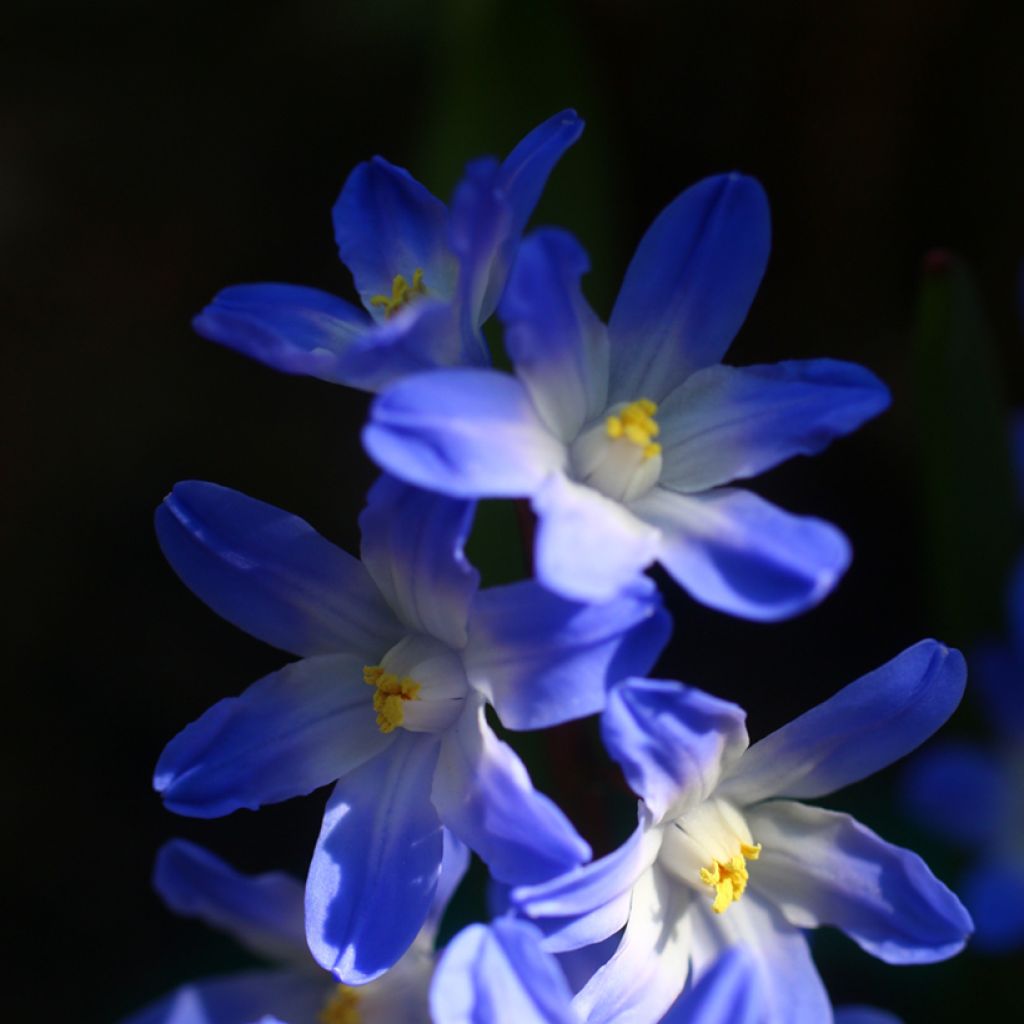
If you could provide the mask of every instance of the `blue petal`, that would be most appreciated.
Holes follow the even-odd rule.
[[[383,974],[399,960],[413,942],[430,913],[440,875],[443,852],[442,828],[429,797],[438,748],[435,738],[401,732],[386,756],[341,779],[329,801],[307,881],[306,896],[307,941],[315,959],[345,984],[364,984]]]
[[[657,217],[641,241],[630,264],[611,317],[612,365],[612,401],[633,401],[643,396],[658,401],[694,371],[719,362],[745,319],[765,269],[770,249],[770,216],[764,191],[755,180],[734,173],[705,179],[682,193]]]
[[[343,776],[384,750],[395,737],[381,733],[374,721],[371,690],[362,679],[363,661],[348,656],[331,655],[301,660],[261,679],[236,698],[221,700],[169,742],[156,765],[154,784],[169,809],[177,813],[206,818],[221,816],[241,808],[255,808],[308,793]]]
[[[412,632],[423,632],[459,649],[466,644],[469,609],[479,583],[479,576],[467,560],[462,550],[472,525],[474,505],[420,490],[385,475],[374,484],[359,520],[362,537],[361,556],[364,565],[397,618]]]
[[[693,971],[700,978],[724,951],[731,947],[741,947],[752,963],[755,970],[763,1024],[822,1024],[831,1020],[831,1008],[827,993],[815,966],[804,933],[792,926],[754,888],[753,882],[741,901],[733,904],[726,913],[714,915],[708,901],[697,901],[700,909],[695,921],[694,958]]]
[[[632,789],[643,799],[657,821],[679,817],[709,797],[716,787],[723,772],[742,755],[748,745],[744,711],[737,706],[676,682],[633,678],[613,686],[601,722],[602,737],[611,756],[619,763]]]
[[[285,1024],[307,1024],[315,1019],[329,993],[329,989],[319,978],[290,971],[254,970],[210,978],[183,986],[154,1004],[123,1020],[120,1024],[249,1024],[271,1014]]]
[[[695,493],[740,478],[751,477],[795,455],[812,455],[824,449],[832,440],[851,432],[889,405],[889,390],[868,370],[855,364],[825,359],[736,368],[717,364],[696,372],[668,396],[658,410],[663,456],[662,485],[672,490]]]
[[[450,304],[428,297],[412,304],[356,338],[338,358],[338,375],[341,382],[368,391],[380,391],[402,377],[427,370],[460,365],[487,365],[489,360],[486,349],[472,339],[467,342],[460,332],[457,311]]]
[[[463,930],[449,943],[437,967],[430,995],[431,1019],[438,1024],[583,1024],[571,1007],[572,994],[556,960],[540,948],[541,936],[532,925],[511,918],[497,919],[489,927],[477,923]]]
[[[378,156],[357,166],[346,180],[333,211],[335,236],[341,258],[352,273],[362,301],[375,316],[383,317],[370,301],[377,295],[391,296],[393,279],[400,274],[410,283],[416,270],[422,270],[427,294],[446,299],[452,296],[458,266],[448,244],[448,214],[444,205],[406,171]]]
[[[590,268],[587,256],[576,240],[566,232],[554,229],[538,231],[521,245],[499,312],[505,328],[505,346],[518,374],[530,393],[534,405],[552,433],[568,444],[575,439],[584,425],[607,407],[609,354],[607,332],[582,295],[579,279]]]
[[[887,843],[850,816],[795,802],[778,800],[767,802],[745,812],[751,832],[764,849],[751,875],[751,884],[775,903],[794,927],[809,928],[830,925],[840,928],[866,951],[890,964],[929,963],[945,959],[962,950],[973,928],[970,917],[955,895],[932,874],[924,862],[915,853]]]
[[[512,894],[512,902],[517,909],[534,920],[546,935],[546,948],[558,953],[603,941],[623,927],[628,918],[632,891],[637,881],[655,862],[661,842],[660,830],[651,827],[649,815],[642,811],[640,824],[628,840],[613,852],[594,862],[577,868],[547,882],[517,887]]]
[[[985,953],[1004,954],[1024,948],[1024,869],[1018,849],[1013,851],[1016,860],[987,858],[976,864],[963,880],[963,897],[976,925],[976,934],[972,942],[972,948]]]
[[[417,486],[463,498],[530,495],[549,474],[560,469],[566,458],[565,448],[542,425],[522,384],[510,375],[490,370],[457,369],[416,375],[402,380],[378,397],[371,407],[371,418],[362,435],[368,454],[388,472]]]
[[[632,890],[629,918],[616,951],[576,996],[574,1006],[589,1024],[625,1024],[629,1022],[658,1021],[672,1005],[685,985],[693,949],[692,913],[693,893],[655,866],[640,876]]]
[[[578,140],[584,128],[584,121],[570,108],[554,115],[535,128],[522,139],[502,163],[499,184],[513,211],[513,230],[518,234],[524,229],[543,191],[550,173],[569,147]]]
[[[443,822],[484,860],[497,880],[511,884],[530,883],[551,877],[590,859],[590,847],[579,837],[566,817],[551,800],[534,789],[525,768],[513,750],[497,738],[486,723],[482,703],[469,701],[457,724],[445,734],[431,797]]]
[[[607,602],[631,585],[638,575],[655,560],[660,534],[627,507],[589,487],[574,483],[561,474],[552,474],[534,496],[532,505],[539,518],[535,551],[535,569],[537,577],[543,585],[571,600]]]
[[[763,1024],[763,1003],[754,966],[747,953],[740,947],[731,947],[719,955],[713,966],[700,978],[696,985],[685,990],[662,1019],[660,1024]]]
[[[349,347],[371,327],[372,322],[365,312],[334,296],[313,288],[273,283],[234,286],[221,290],[193,321],[193,327],[199,334],[286,373],[308,375],[334,383],[353,384],[342,365],[342,358]]]
[[[443,829],[443,853],[440,873],[434,898],[425,926],[428,932],[436,933],[450,901],[459,887],[469,867],[470,852],[467,846],[448,829]]]
[[[881,667],[856,680],[825,701],[752,746],[722,788],[722,794],[746,805],[773,796],[812,798],[825,795],[875,773],[916,748],[946,721],[960,702],[964,689],[966,673],[963,655],[930,639],[917,643]]]
[[[469,644],[463,656],[470,683],[494,705],[504,726],[514,729],[538,729],[596,713],[604,706],[607,686],[626,676],[648,672],[664,648],[671,631],[671,620],[652,581],[640,577],[618,597],[605,604],[582,604],[566,601],[532,581],[487,589],[478,594],[470,622]]]
[[[178,839],[166,843],[157,854],[153,885],[169,909],[180,915],[198,918],[208,925],[231,934],[248,948],[271,959],[308,967],[310,959],[305,940],[302,885],[294,877],[278,872],[252,876],[242,874],[208,851],[190,842]]]
[[[634,514],[663,531],[657,556],[674,579],[700,602],[724,612],[757,621],[775,621],[796,615],[817,604],[833,589],[850,562],[850,544],[836,528],[817,518],[790,515],[748,491],[720,488],[698,495],[684,495],[658,487],[631,505]]]
[[[156,530],[163,553],[184,583],[217,613],[246,632],[277,647],[301,655],[347,652],[373,664],[402,637],[403,632],[361,563],[322,538],[306,522],[275,507],[216,484],[188,480],[177,485],[156,511]]]
[[[948,841],[969,846],[982,844],[994,840],[1010,819],[1013,799],[1012,788],[994,754],[968,742],[953,740],[938,741],[912,758],[902,779],[903,801],[915,819],[929,827]]]
[[[889,1012],[875,1007],[860,1005],[848,1005],[835,1008],[834,1017],[834,1024],[902,1024],[901,1019]]]

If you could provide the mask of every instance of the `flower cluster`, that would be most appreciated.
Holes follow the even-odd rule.
[[[194,322],[199,333],[280,369],[376,392],[362,439],[382,471],[362,511],[359,558],[339,549],[294,515],[211,482],[179,482],[155,513],[159,544],[175,572],[219,616],[295,658],[185,726],[160,755],[153,784],[171,812],[210,819],[332,787],[304,886],[284,874],[244,876],[200,847],[174,840],[159,853],[154,884],[170,908],[224,930],[278,966],[196,981],[131,1018],[131,1024],[382,1024],[433,1020],[437,1024],[825,1024],[891,1020],[880,1010],[831,1007],[803,933],[830,924],[886,963],[929,963],[960,951],[973,927],[965,909],[914,853],[891,845],[851,817],[805,803],[884,768],[926,740],[957,707],[966,679],[961,656],[926,639],[752,746],[740,707],[677,681],[649,678],[672,627],[648,568],[655,561],[697,601],[734,616],[772,622],[803,612],[829,595],[850,561],[850,544],[834,525],[783,511],[735,483],[824,447],[885,409],[889,392],[867,368],[827,358],[739,368],[721,363],[755,296],[770,252],[768,203],[758,182],[738,174],[716,175],[685,190],[658,216],[640,242],[606,325],[589,306],[580,287],[588,257],[564,230],[524,231],[550,173],[583,129],[570,110],[530,131],[506,159],[471,162],[448,208],[403,170],[378,157],[352,171],[333,210],[336,239],[364,308],[307,287],[266,283],[224,289]],[[637,831],[618,849],[599,860],[556,802],[540,792],[502,730],[537,730],[598,714],[604,745],[639,799]],[[464,553],[478,498],[526,498],[535,518],[532,579],[486,588]],[[439,920],[464,875],[471,850],[483,861],[503,898],[495,920],[459,931],[434,961]],[[493,369],[481,325],[497,311],[511,370]]]

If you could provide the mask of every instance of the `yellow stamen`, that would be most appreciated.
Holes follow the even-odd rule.
[[[318,1024],[361,1024],[362,1018],[358,1008],[361,996],[356,990],[344,985],[338,985],[318,1015]]]
[[[414,271],[411,284],[401,273],[393,278],[391,295],[380,294],[373,296],[370,300],[370,306],[383,308],[385,317],[390,318],[416,298],[428,294],[423,278],[423,271],[420,267]]]
[[[715,895],[711,910],[720,915],[730,906],[741,898],[748,884],[749,876],[746,865],[747,859],[755,860],[759,858],[762,848],[760,844],[740,843],[740,853],[734,856],[727,862],[713,860],[710,868],[700,868],[700,878],[702,882],[715,890]]]
[[[404,722],[404,702],[417,699],[422,686],[410,677],[399,678],[396,674],[386,673],[382,666],[365,666],[363,670],[364,681],[369,685],[375,686],[377,691],[374,695],[373,706],[376,713],[376,723],[381,732],[387,734]]]
[[[649,399],[642,398],[622,408],[617,414],[608,416],[606,420],[606,431],[609,438],[616,439],[623,437],[631,443],[642,449],[644,459],[652,458],[661,453],[661,446],[651,440],[660,433],[660,428],[654,417],[658,405]]]

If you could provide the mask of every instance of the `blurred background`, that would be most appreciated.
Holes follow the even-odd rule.
[[[555,172],[534,223],[563,223],[591,251],[590,300],[606,316],[632,250],[649,220],[688,183],[734,167],[762,179],[773,205],[774,249],[766,280],[729,358],[739,364],[824,355],[864,362],[894,390],[892,411],[814,460],[797,460],[756,481],[756,490],[794,511],[827,517],[850,534],[857,556],[843,584],[817,611],[771,628],[716,616],[666,587],[678,629],[659,671],[745,704],[755,739],[927,634],[969,647],[1002,627],[1004,578],[1021,539],[1011,493],[1005,410],[1024,403],[1017,275],[1024,252],[1023,5],[945,0],[845,4],[612,0],[414,0],[265,2],[7,0],[0,50],[0,284],[4,493],[0,516],[6,589],[5,868],[16,995],[10,1018],[107,1023],[186,978],[247,962],[227,940],[165,913],[148,887],[155,848],[174,834],[205,843],[249,871],[284,866],[303,875],[325,795],[205,824],[169,816],[149,788],[153,763],[166,741],[210,704],[281,664],[283,656],[230,628],[191,596],[163,563],[152,534],[151,512],[177,479],[213,479],[298,513],[348,550],[357,546],[356,517],[374,471],[357,443],[367,397],[317,380],[284,377],[194,336],[189,320],[223,285],[265,279],[307,284],[355,297],[333,244],[329,209],[353,164],[381,152],[447,199],[466,159],[506,151],[535,123],[569,105],[586,117],[588,130]],[[886,1005],[911,1023],[958,1020],[965,1005],[1018,1006],[1019,958],[969,954],[944,965],[902,969],[878,964],[838,935],[814,939],[823,974],[836,1000]],[[618,789],[619,819],[610,825],[595,813],[615,779],[588,725],[570,727],[565,744],[519,737],[542,783],[602,852],[623,836],[631,801]],[[900,767],[827,802],[924,854],[940,876],[955,885],[966,856],[916,827],[897,798]],[[969,697],[950,730],[985,740],[985,724]],[[502,573],[487,536],[472,545],[494,580]]]

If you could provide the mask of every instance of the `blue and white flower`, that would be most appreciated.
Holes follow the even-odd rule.
[[[499,311],[515,373],[468,367],[412,375],[377,398],[363,439],[370,454],[390,472],[417,485],[461,497],[529,497],[539,518],[534,565],[543,584],[580,600],[606,600],[656,559],[699,601],[731,614],[769,621],[796,614],[827,595],[849,562],[849,544],[838,530],[817,519],[791,516],[746,490],[725,486],[800,454],[813,454],[887,407],[888,391],[866,368],[828,358],[740,368],[719,364],[747,313],[765,268],[769,249],[769,212],[760,184],[735,174],[710,178],[681,193],[655,220],[634,254],[607,329],[591,311],[579,287],[588,259],[572,236],[545,229],[523,242]]]
[[[352,273],[364,310],[332,294],[308,287],[271,283],[234,286],[222,290],[193,322],[198,333],[285,372],[311,376],[372,391],[408,373],[437,366],[488,365],[489,357],[480,328],[493,312],[503,289],[517,244],[555,164],[581,134],[584,122],[567,109],[532,130],[502,162],[484,157],[471,163],[455,192],[451,211],[407,172],[378,156],[356,167],[347,179],[332,213],[339,256]]]
[[[340,985],[313,961],[306,945],[303,921],[303,887],[296,878],[276,872],[248,877],[197,845],[181,840],[169,841],[158,854],[153,884],[169,908],[182,916],[195,917],[237,939],[244,947],[277,966],[250,969],[198,980],[183,986],[125,1020],[121,1024],[302,1024],[413,1024],[428,1021],[428,992],[434,968],[434,940],[440,919],[468,864],[468,851],[446,831],[444,866],[429,916],[409,950],[387,974],[360,988]]]
[[[652,666],[671,628],[653,584],[645,580],[605,606],[571,604],[531,581],[478,591],[478,577],[461,552],[473,514],[472,505],[416,490],[385,476],[375,484],[361,518],[362,562],[344,553],[295,516],[225,488],[200,482],[179,483],[157,512],[157,531],[165,555],[186,584],[220,615],[253,635],[302,658],[255,683],[240,696],[220,701],[169,743],[156,766],[155,785],[170,810],[198,817],[214,817],[299,796],[339,779],[328,805],[307,882],[307,935],[315,958],[345,983],[363,984],[391,967],[415,939],[432,904],[441,866],[443,824],[482,857],[495,877],[507,883],[537,882],[589,859],[590,850],[555,804],[533,789],[524,765],[485,721],[488,702],[511,728],[537,728],[592,713],[603,706],[609,683]]]
[[[766,1021],[776,1024],[822,1024],[833,1019],[829,1000],[810,956],[802,930],[825,925],[837,926],[869,953],[891,964],[929,963],[959,952],[971,931],[970,917],[956,898],[913,852],[890,845],[851,817],[805,804],[798,799],[820,797],[874,773],[916,747],[947,719],[962,697],[966,673],[962,656],[932,641],[923,641],[748,749],[744,712],[736,706],[677,683],[635,679],[614,686],[602,723],[605,743],[642,799],[639,828],[623,846],[608,856],[549,882],[515,889],[513,902],[545,930],[547,948],[555,952],[601,941],[626,926],[617,950],[577,996],[577,1007],[591,1024],[654,1022],[672,1004],[690,975],[698,979],[724,947],[742,945],[755,961]]]

